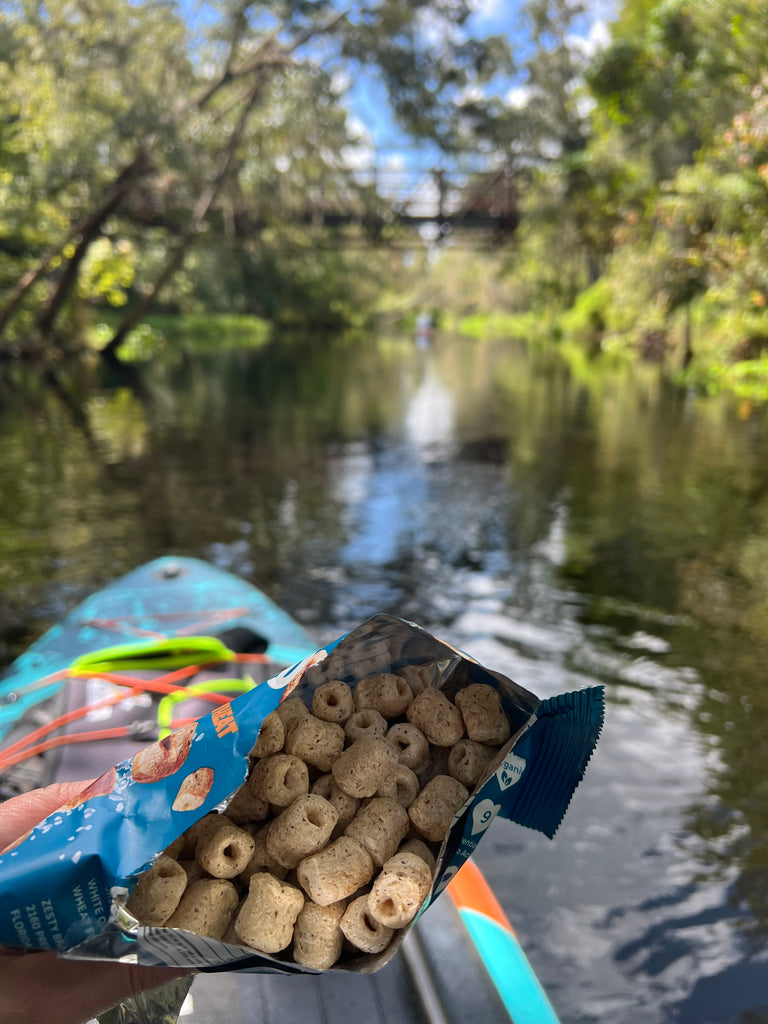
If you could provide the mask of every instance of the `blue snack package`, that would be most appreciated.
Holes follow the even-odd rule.
[[[202,971],[249,970],[300,973],[310,970],[281,955],[269,956],[244,947],[173,928],[141,926],[124,907],[141,873],[178,837],[204,815],[223,808],[247,778],[251,765],[249,755],[264,720],[288,695],[302,697],[311,708],[313,690],[328,680],[343,680],[353,689],[361,680],[377,673],[419,670],[423,684],[441,689],[449,698],[468,685],[484,682],[498,691],[512,731],[452,823],[438,853],[432,891],[421,912],[441,893],[497,816],[554,836],[597,743],[605,709],[601,686],[542,700],[506,677],[491,670],[410,622],[379,614],[299,664],[153,744],[104,773],[75,800],[50,815],[17,844],[0,855],[0,944],[33,949],[53,949],[70,958],[105,959],[189,967]],[[373,970],[389,961],[403,936],[399,935],[383,953],[351,959],[330,970]]]

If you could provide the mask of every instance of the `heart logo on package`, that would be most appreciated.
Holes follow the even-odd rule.
[[[488,799],[483,799],[473,808],[472,817],[473,825],[471,834],[474,835],[485,831],[497,815],[501,808],[501,804],[494,804],[492,800]]]
[[[504,760],[496,772],[496,776],[501,790],[504,791],[519,782],[526,765],[525,759],[511,752]]]

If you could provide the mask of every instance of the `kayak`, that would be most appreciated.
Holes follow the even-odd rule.
[[[88,778],[120,760],[130,757],[179,719],[179,713],[209,712],[217,696],[207,693],[214,668],[226,667],[228,695],[257,684],[314,652],[317,646],[308,632],[261,591],[241,579],[198,559],[162,557],[136,569],[82,602],[40,638],[0,676],[0,799],[61,779]],[[41,740],[32,748],[36,754],[9,764],[8,750],[26,743],[33,733]],[[178,697],[198,696],[197,709],[188,701],[179,704]]]
[[[0,800],[61,780],[92,778],[162,736],[312,655],[318,647],[308,632],[266,595],[247,582],[202,560],[164,556],[132,571],[84,601],[48,631],[0,675]],[[557,1016],[502,909],[479,868],[470,859],[448,885],[449,901],[439,899],[408,935],[399,955],[376,976],[309,976],[302,980],[315,988],[309,999],[307,985],[285,986],[286,978],[263,976],[200,976],[184,1010],[184,1021],[204,1021],[221,1013],[223,1002],[228,1004],[227,1019],[248,1018],[244,1007],[252,1002],[252,993],[238,1001],[239,987],[260,984],[264,1020],[269,1020],[270,998],[276,1006],[275,1019],[292,1020],[288,1001],[301,999],[294,1012],[304,1021],[328,1019],[335,1000],[343,1003],[351,984],[360,1003],[359,1019],[442,1024],[471,1015],[491,1024],[496,1020],[524,1024],[557,1024]],[[222,977],[231,979],[228,990],[222,990]]]

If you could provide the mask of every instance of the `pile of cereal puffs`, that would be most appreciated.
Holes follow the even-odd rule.
[[[412,921],[431,893],[437,854],[457,815],[512,731],[496,688],[475,682],[458,689],[452,699],[430,683],[428,669],[417,665],[367,676],[353,687],[338,679],[323,682],[310,694],[311,707],[299,697],[288,697],[265,719],[251,752],[249,775],[222,812],[205,815],[174,841],[140,877],[126,907],[141,924],[183,929],[312,969],[326,969],[364,954],[381,954]]]

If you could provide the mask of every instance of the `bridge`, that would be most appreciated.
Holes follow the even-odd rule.
[[[340,196],[330,197],[309,193],[299,219],[307,224],[333,231],[357,226],[362,244],[373,244],[413,246],[415,231],[426,244],[449,243],[453,245],[474,246],[498,245],[509,239],[519,222],[518,189],[511,167],[505,166],[487,172],[467,172],[454,167],[400,167],[372,164],[354,170],[354,177],[357,187],[350,195],[348,203],[340,202]]]
[[[464,170],[456,166],[421,166],[384,160],[351,163],[340,160],[329,180],[307,188],[298,198],[294,187],[282,190],[279,178],[276,190],[266,198],[266,205],[277,211],[279,219],[311,229],[319,247],[351,248],[376,246],[409,249],[417,245],[444,245],[483,248],[501,245],[511,237],[519,221],[517,182],[510,166],[502,166],[490,171]],[[193,197],[184,195],[172,182],[166,187],[156,187],[131,196],[125,204],[132,218],[148,226],[179,228],[194,203]],[[256,209],[237,209],[218,201],[209,214],[219,222],[222,232],[232,238],[252,238],[270,224],[270,217]]]

